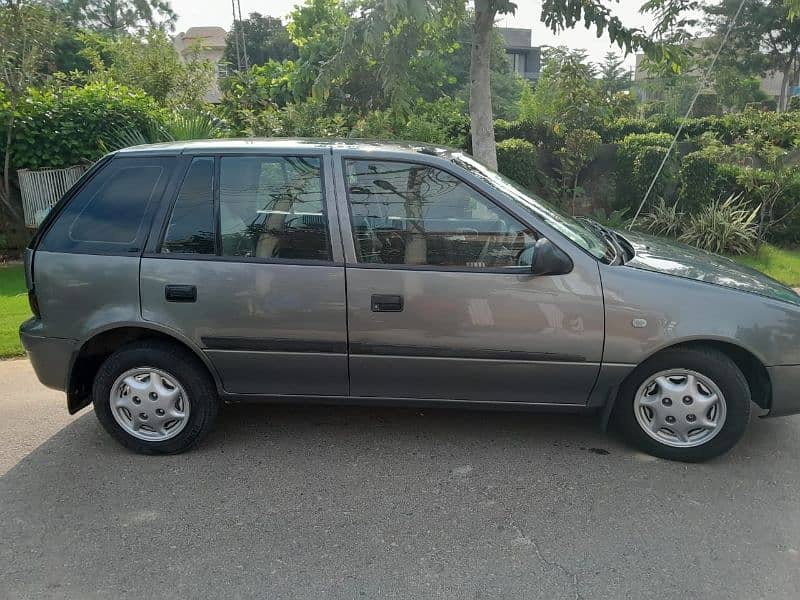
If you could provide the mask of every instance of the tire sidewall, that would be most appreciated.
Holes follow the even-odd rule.
[[[645,452],[663,458],[688,462],[702,461],[721,455],[733,447],[744,434],[750,418],[750,393],[747,381],[737,366],[725,355],[713,350],[698,350],[690,348],[676,348],[652,357],[637,367],[621,386],[614,412],[615,422],[626,438]],[[712,380],[720,390],[726,402],[726,418],[722,429],[710,440],[699,446],[687,448],[673,447],[660,443],[645,432],[635,416],[635,399],[641,385],[652,375],[671,369],[684,369],[697,372]]]
[[[216,416],[217,400],[213,384],[204,369],[198,367],[196,358],[187,356],[185,352],[152,345],[135,345],[118,350],[102,364],[94,380],[92,391],[92,399],[96,415],[101,424],[116,440],[129,449],[146,454],[171,454],[185,451],[196,443],[208,429]],[[175,437],[162,441],[145,440],[134,437],[122,428],[113,415],[110,400],[111,389],[118,377],[126,371],[141,367],[152,367],[163,371],[178,381],[186,392],[190,408],[188,421],[182,430]]]

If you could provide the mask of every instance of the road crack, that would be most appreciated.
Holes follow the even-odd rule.
[[[517,536],[511,543],[515,545],[530,545],[533,549],[536,557],[540,564],[559,571],[571,582],[574,595],[574,600],[583,600],[580,590],[580,585],[578,572],[568,568],[556,560],[546,558],[535,536],[528,535],[523,528],[519,525],[514,517],[513,510],[503,501],[489,493],[489,490],[483,490],[483,495],[489,500],[497,504],[501,509],[505,516],[506,522],[508,526]]]

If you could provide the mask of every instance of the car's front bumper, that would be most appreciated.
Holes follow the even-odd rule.
[[[764,416],[774,417],[800,414],[800,365],[786,365],[767,368],[771,384],[772,396],[769,414]]]
[[[20,328],[20,338],[38,378],[42,384],[48,387],[63,391],[67,389],[70,364],[76,347],[76,340],[56,338],[35,335],[38,323],[34,318],[22,324]]]

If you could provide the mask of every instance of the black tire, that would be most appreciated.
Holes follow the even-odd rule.
[[[678,347],[661,352],[645,361],[632,372],[621,386],[612,417],[617,428],[628,442],[647,453],[665,459],[687,462],[701,462],[718,456],[728,451],[740,440],[749,423],[751,395],[748,383],[742,372],[730,358],[713,348],[693,347]],[[638,390],[650,376],[671,369],[687,369],[702,374],[715,383],[724,396],[727,412],[724,424],[716,436],[701,445],[693,447],[674,447],[658,441],[646,433],[636,418],[634,401]]]
[[[94,379],[92,397],[95,413],[101,424],[111,436],[127,448],[141,454],[175,454],[188,450],[204,437],[213,427],[218,411],[218,396],[213,380],[204,365],[189,351],[177,345],[158,341],[143,341],[132,343],[122,347],[103,362]],[[111,389],[116,379],[129,370],[144,366],[159,369],[171,375],[183,386],[190,403],[189,417],[183,429],[172,438],[160,441],[138,439],[126,431],[113,416],[110,400]]]

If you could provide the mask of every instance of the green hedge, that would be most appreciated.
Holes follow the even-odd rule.
[[[94,83],[81,87],[69,87],[53,90],[32,90],[23,103],[18,107],[11,152],[12,162],[15,169],[59,168],[97,159],[104,153],[102,141],[122,129],[132,127],[144,129],[155,120],[161,120],[161,113],[154,100],[142,93],[114,83]]]
[[[537,176],[537,152],[535,147],[531,142],[521,139],[506,139],[497,143],[497,156],[499,172],[527,188],[532,189],[536,186]]]
[[[672,141],[672,136],[665,133],[650,133],[646,134],[630,134],[620,142],[617,155],[617,208],[635,211],[646,193]],[[673,184],[677,168],[677,161],[673,152],[651,194],[651,201],[664,196],[667,189]]]

